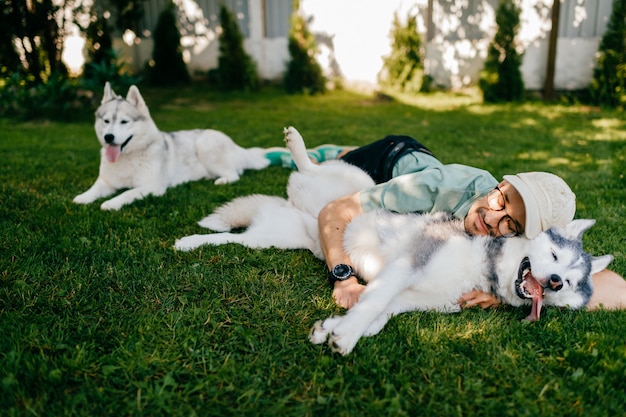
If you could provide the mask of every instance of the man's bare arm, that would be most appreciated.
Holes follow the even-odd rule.
[[[587,308],[590,310],[600,309],[600,308],[609,310],[618,309],[626,309],[626,280],[615,272],[607,269],[605,269],[592,276],[593,286],[593,293]]]
[[[477,306],[484,309],[489,308],[496,307],[499,305],[499,301],[494,295],[477,290],[473,290],[469,292],[462,295],[462,296],[458,301],[459,305],[463,308],[468,308]]]
[[[601,308],[609,310],[618,309],[626,309],[626,280],[616,273],[607,269],[605,269],[592,276],[594,290],[587,308],[589,310],[593,310]],[[475,307],[487,308],[499,306],[499,301],[493,295],[476,290],[473,290],[463,295],[459,300],[460,306],[464,308]]]
[[[322,250],[329,270],[338,264],[346,264],[351,265],[350,257],[345,251],[343,245],[343,234],[348,223],[355,217],[363,213],[360,201],[359,192],[336,200],[325,206],[320,212],[318,218],[318,223]],[[345,308],[349,308],[353,306],[364,289],[363,285],[359,284],[355,276],[343,281],[335,282],[333,296],[337,304]]]

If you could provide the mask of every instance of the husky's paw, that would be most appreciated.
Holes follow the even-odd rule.
[[[176,240],[174,247],[176,250],[183,251],[190,251],[199,247],[206,243],[204,237],[205,235],[196,234],[194,235],[190,235]]]
[[[337,352],[343,355],[349,354],[353,349],[358,339],[352,341],[352,338],[337,334],[337,328],[342,321],[344,317],[332,317],[322,321],[317,321],[314,325],[309,335],[309,341],[314,344],[321,344],[327,342],[331,347],[334,352]]]
[[[198,225],[202,227],[213,231],[222,232],[227,232],[231,230],[230,226],[221,220],[220,216],[216,214],[211,214],[198,222]]]
[[[298,131],[294,127],[290,126],[290,127],[284,129],[284,138],[286,145],[293,154],[294,149],[301,150],[299,149],[305,148],[304,141],[302,137]]]
[[[232,183],[238,181],[240,177],[239,176],[235,174],[236,175],[230,175],[218,177],[214,182],[215,185],[220,185]]]
[[[309,341],[314,344],[320,344],[325,343],[328,339],[329,334],[332,329],[324,327],[324,321],[320,320],[315,323],[310,332],[309,337]]]
[[[115,211],[120,209],[124,204],[124,203],[119,200],[115,199],[111,199],[101,204],[100,208],[103,210],[111,211],[111,210]]]
[[[299,132],[294,127],[284,128],[285,139],[286,145],[291,153],[292,159],[299,172],[306,172],[315,169],[316,165],[313,164],[307,152],[305,144],[303,139]]]
[[[90,197],[87,193],[84,193],[77,195],[73,200],[74,203],[79,204],[88,204],[94,201],[94,199]]]
[[[345,334],[340,334],[335,330],[330,336],[328,342],[334,352],[340,353],[342,355],[346,355],[350,353],[354,348],[358,340],[358,337],[355,337],[349,333]]]

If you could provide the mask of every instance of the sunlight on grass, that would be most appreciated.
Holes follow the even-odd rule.
[[[600,132],[588,138],[593,141],[607,141],[611,142],[613,141],[617,142],[618,141],[622,141],[626,140],[626,132],[614,131],[609,132]]]
[[[471,340],[477,337],[481,338],[490,333],[497,324],[494,320],[486,319],[479,319],[467,322],[466,321],[448,320],[446,314],[443,314],[430,317],[417,318],[416,331],[418,335],[418,339],[423,343],[438,345],[451,340]],[[451,316],[456,319],[458,316]],[[429,314],[437,314],[435,313],[426,313]]]
[[[480,105],[475,105],[477,106],[472,106],[468,108],[468,112],[471,114],[478,116],[490,116],[494,114],[494,113],[501,112],[502,108],[500,106]]]
[[[528,152],[524,152],[517,155],[517,158],[523,160],[536,160],[534,161],[548,160],[550,156],[550,153],[545,151],[530,151]]]
[[[534,161],[542,161],[549,166],[553,167],[560,166],[579,167],[585,164],[592,163],[596,164],[599,166],[610,166],[613,162],[609,159],[590,159],[588,155],[578,155],[581,157],[577,160],[563,157],[564,156],[552,156],[549,152],[537,151],[535,152],[526,152],[518,154],[516,157],[521,160]]]
[[[548,158],[547,163],[551,166],[566,165],[574,163],[570,160],[562,157],[556,157],[552,158]]]
[[[487,321],[480,321],[476,322],[468,322],[464,327],[456,328],[455,336],[460,339],[472,339],[478,335],[484,336],[492,326],[494,324]]]
[[[591,124],[595,127],[602,128],[613,128],[618,129],[622,128],[622,130],[625,123],[623,120],[621,120],[614,118],[601,118],[603,119],[593,120]]]
[[[539,124],[538,120],[528,117],[521,119],[516,122],[513,122],[511,125],[512,128],[531,127],[534,127],[539,125]]]
[[[391,93],[385,92],[401,103],[421,108],[438,111],[445,111],[476,104],[482,104],[482,99],[481,92],[476,88],[468,88],[456,93],[440,92],[427,93],[416,95],[407,95],[399,93]]]

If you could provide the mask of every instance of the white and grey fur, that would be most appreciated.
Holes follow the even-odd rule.
[[[101,198],[109,196],[122,189],[127,190],[113,198],[102,203],[101,208],[105,210],[116,210],[148,195],[161,196],[170,187],[191,181],[216,178],[215,184],[225,184],[237,181],[245,169],[263,169],[269,165],[269,160],[264,156],[265,152],[262,148],[241,148],[232,139],[220,131],[208,129],[185,130],[172,132],[163,132],[159,130],[150,115],[148,108],[137,87],[131,86],[125,99],[115,94],[107,81],[101,103],[96,112],[95,131],[101,146],[101,159],[98,178],[87,191],[75,197],[73,201],[79,204],[87,204]]]
[[[425,215],[413,214],[400,214],[378,211],[364,214],[351,222],[344,235],[344,245],[359,276],[368,283],[355,306],[343,316],[332,317],[316,323],[310,335],[311,343],[328,342],[334,350],[342,354],[350,353],[360,337],[375,335],[381,330],[389,318],[400,313],[414,310],[427,311],[454,312],[459,310],[458,300],[463,294],[475,289],[492,293],[504,303],[515,306],[527,305],[538,302],[525,293],[529,280],[536,280],[543,293],[534,314],[529,315],[528,320],[538,320],[541,303],[577,309],[586,305],[592,293],[591,274],[603,269],[613,260],[610,255],[594,258],[583,251],[580,240],[584,231],[593,225],[594,220],[575,220],[563,229],[553,229],[539,235],[536,239],[471,236],[465,233],[462,222],[442,213]]]
[[[612,261],[612,256],[592,257],[582,250],[582,233],[594,224],[594,220],[575,220],[562,229],[551,229],[532,240],[521,238],[495,238],[487,236],[470,236],[464,230],[462,222],[444,213],[430,214],[397,214],[379,210],[358,216],[349,223],[344,234],[344,247],[356,272],[367,284],[357,303],[343,316],[332,317],[314,324],[309,341],[317,344],[328,342],[340,354],[350,354],[360,337],[378,334],[392,315],[415,310],[451,312],[459,311],[458,299],[464,294],[474,289],[493,293],[504,303],[517,306],[533,303],[529,320],[538,320],[541,304],[577,308],[587,305],[592,291],[590,275],[605,268]],[[364,179],[363,184],[351,181],[365,173],[354,166],[338,161],[317,166],[308,161],[303,140],[295,128],[285,129],[285,138],[299,171],[292,173],[288,186],[288,201],[278,197],[256,195],[238,198],[220,207],[199,223],[213,230],[225,232],[234,228],[247,227],[243,233],[220,233],[189,236],[176,241],[176,249],[189,250],[204,244],[238,243],[253,248],[309,249],[318,257],[322,257],[317,226],[317,215],[323,206],[337,197],[336,187],[350,185],[340,190],[347,195],[372,184]]]

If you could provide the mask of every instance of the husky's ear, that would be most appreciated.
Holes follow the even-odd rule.
[[[572,221],[566,226],[562,230],[562,234],[566,237],[572,239],[576,239],[580,240],[584,232],[590,228],[595,224],[595,220],[591,219],[578,219]]]
[[[594,274],[603,270],[606,269],[609,264],[613,261],[614,257],[611,255],[603,255],[605,256],[593,257],[592,256],[591,273],[592,274]]]
[[[103,104],[115,98],[116,96],[115,92],[112,89],[108,80],[105,84],[104,88],[104,92],[101,104]]]
[[[126,97],[126,101],[133,105],[137,110],[144,114],[150,114],[144,100],[141,95],[138,88],[133,84],[129,89]]]

